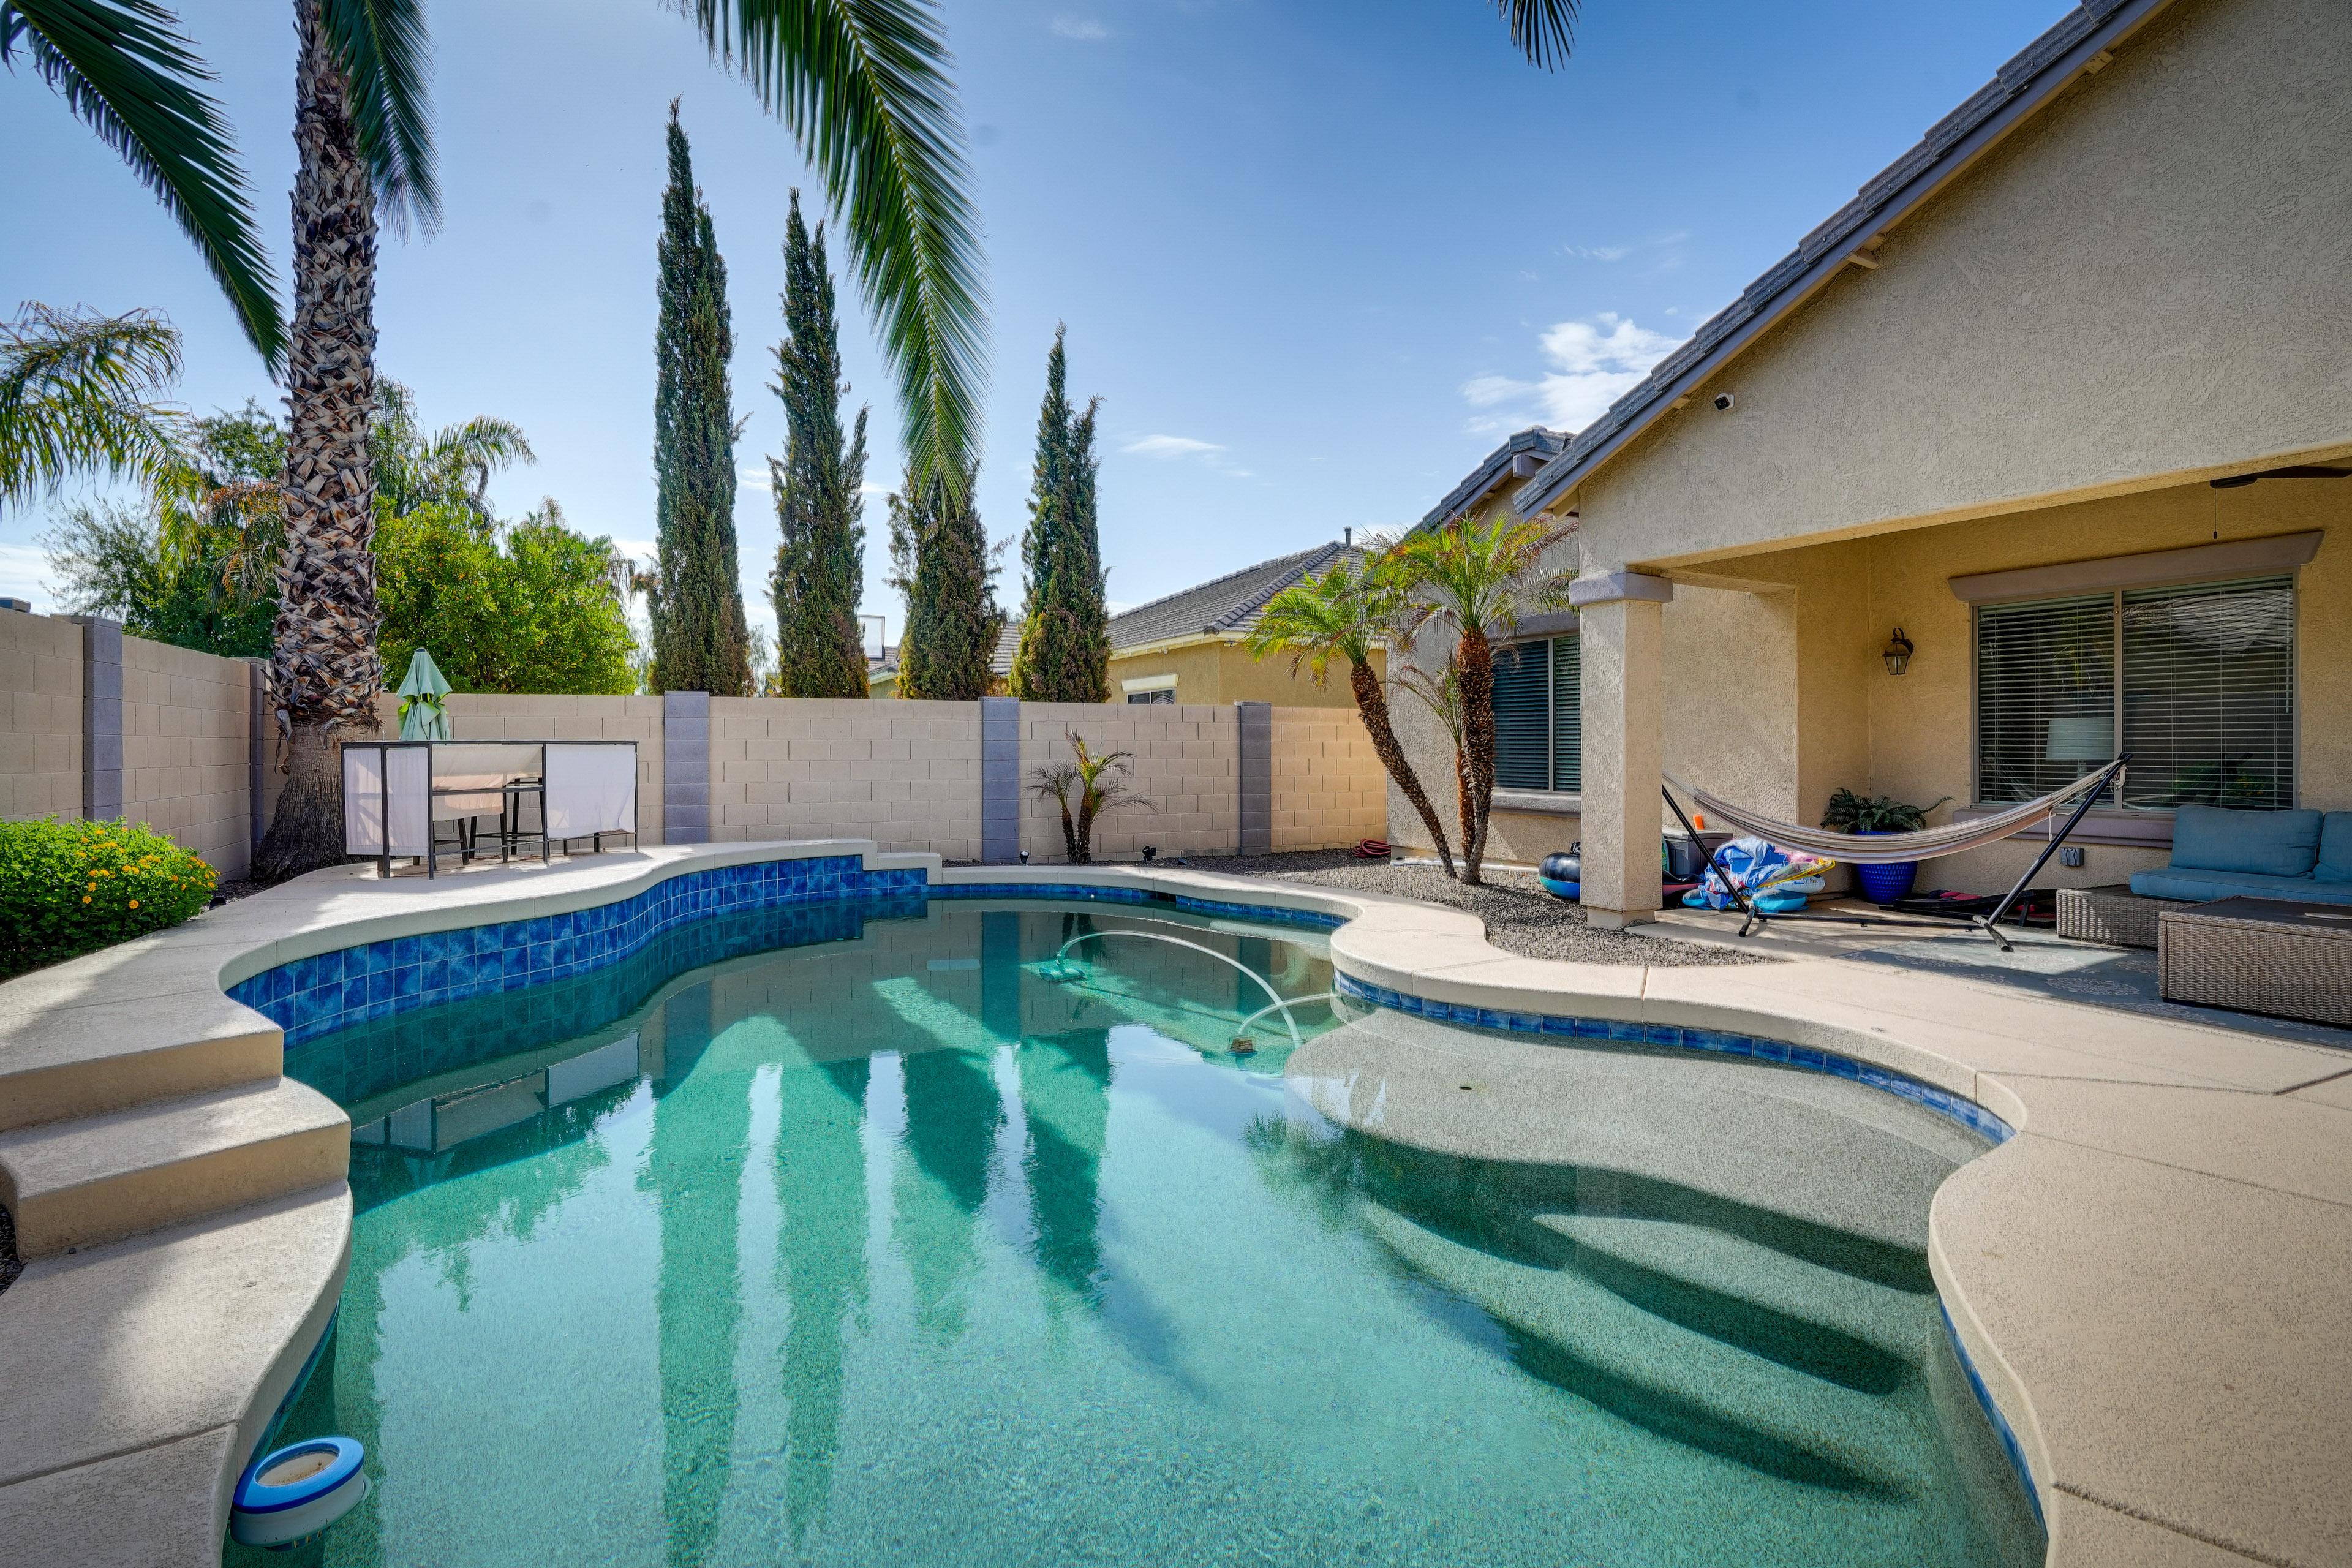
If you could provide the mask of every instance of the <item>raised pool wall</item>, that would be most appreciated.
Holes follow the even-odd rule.
[[[77,1563],[214,1562],[233,1483],[327,1330],[349,1245],[348,1120],[324,1097],[277,1075],[286,1040],[411,1007],[590,971],[708,915],[762,906],[910,902],[923,897],[1077,897],[1344,923],[1329,938],[1340,985],[1362,1000],[1481,1026],[1735,1052],[1840,1074],[1904,1095],[2005,1142],[1948,1180],[1931,1211],[1929,1259],[1956,1343],[2050,1525],[2052,1562],[2345,1562],[2352,1543],[2339,1462],[2352,1428],[2352,1340],[2339,1300],[2352,1255],[2352,1063],[2327,1050],[2001,994],[1954,979],[1813,960],[1735,969],[1582,965],[1516,958],[1491,948],[1474,917],[1407,900],[1137,867],[940,868],[937,859],[839,841],[685,847],[426,883],[352,867],[317,874],[149,939],[0,985],[0,1192],[28,1239],[26,1273],[0,1300],[0,1395],[15,1417],[0,1441],[0,1540],[72,1543]]]

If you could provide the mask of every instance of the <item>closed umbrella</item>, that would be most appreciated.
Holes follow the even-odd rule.
[[[396,694],[402,697],[400,740],[451,741],[452,737],[447,713],[442,699],[452,689],[426,649],[417,648]]]

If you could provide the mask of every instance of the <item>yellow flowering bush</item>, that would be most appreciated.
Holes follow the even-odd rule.
[[[146,826],[123,821],[97,822],[43,820],[0,823],[0,909],[7,912],[0,930],[0,978],[63,960],[179,923],[206,907],[218,879],[213,868],[199,858]]]

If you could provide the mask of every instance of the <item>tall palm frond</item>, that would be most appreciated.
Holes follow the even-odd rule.
[[[1514,44],[1533,65],[1554,70],[1566,63],[1571,51],[1573,26],[1578,17],[1578,0],[1495,0],[1496,11],[1506,19]]]
[[[152,398],[176,377],[181,367],[179,334],[165,320],[146,311],[111,317],[64,311],[28,302],[15,321],[0,323],[0,505],[19,504],[55,488],[71,473],[99,469],[157,479],[176,462],[175,411]]]
[[[430,105],[425,90],[431,55],[425,16],[419,0],[318,0],[318,16],[324,38],[345,79],[347,113],[356,145],[368,169],[381,213],[403,234],[412,221],[427,235],[439,226],[440,204]]]
[[[823,176],[856,275],[898,382],[907,452],[924,482],[959,495],[978,457],[986,360],[985,310],[977,217],[970,196],[962,132],[940,18],[932,0],[667,0],[695,21],[716,58],[738,70],[788,127]]]
[[[156,195],[199,252],[236,312],[245,332],[274,374],[285,353],[284,330],[249,203],[250,191],[217,102],[193,84],[213,79],[170,13],[149,0],[0,0],[0,63],[13,68],[19,45],[38,74]]]

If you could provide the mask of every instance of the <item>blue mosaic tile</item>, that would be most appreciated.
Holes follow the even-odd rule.
[[[1996,1404],[1959,1337],[1948,1308],[1939,1301],[1939,1310],[1950,1345],[1980,1408],[1984,1413],[2027,1498],[2038,1523],[2046,1524],[2037,1487],[2021,1444],[2008,1420]]]

